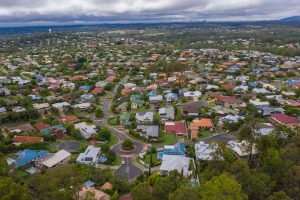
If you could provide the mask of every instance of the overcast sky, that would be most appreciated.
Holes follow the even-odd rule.
[[[154,22],[177,21],[205,20],[212,21],[234,21],[278,19],[290,16],[300,15],[300,0],[0,0],[0,24],[14,25],[37,24],[44,24],[99,23],[103,22],[107,23],[122,22]]]

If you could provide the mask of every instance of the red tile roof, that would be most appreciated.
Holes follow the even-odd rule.
[[[213,123],[211,119],[207,118],[202,118],[200,119],[194,119],[190,124],[190,128],[193,129],[200,127],[212,127],[213,125]]]
[[[186,132],[185,122],[183,121],[179,121],[171,123],[166,122],[164,128],[164,129],[166,132],[170,132],[178,134],[185,134]]]
[[[103,89],[99,87],[94,88],[91,92],[91,93],[96,94],[102,93],[103,91]]]
[[[44,138],[43,140],[43,137],[31,136],[16,136],[13,138],[13,142],[16,143],[34,143],[43,142]]]
[[[39,130],[50,127],[50,125],[46,123],[42,122],[39,122],[35,124],[34,127]]]
[[[76,122],[80,120],[75,116],[68,116],[66,117],[62,118],[59,120],[61,123]]]
[[[284,114],[274,114],[270,117],[284,124],[295,124],[300,123],[298,119],[295,117]]]

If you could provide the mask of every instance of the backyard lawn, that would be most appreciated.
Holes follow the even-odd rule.
[[[212,136],[212,133],[210,131],[204,130],[206,131],[201,131],[199,138],[202,139]]]
[[[156,163],[157,161],[157,153],[152,153],[152,163]],[[146,154],[145,157],[144,161],[147,163],[150,163],[150,154]]]
[[[172,145],[178,142],[177,136],[175,134],[171,134],[165,133],[163,136],[163,138],[164,144],[168,145]]]
[[[114,125],[119,125],[119,121],[117,117],[113,118],[108,119],[108,124],[113,126]]]

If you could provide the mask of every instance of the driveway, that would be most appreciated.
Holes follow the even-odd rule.
[[[226,144],[230,141],[235,140],[237,139],[233,136],[228,134],[222,133],[224,134],[221,134],[215,135],[204,139],[202,140],[208,143],[215,142],[221,142],[225,144]]]
[[[80,143],[74,141],[71,141],[67,142],[63,142],[57,145],[57,148],[60,150],[64,149],[65,150],[69,152],[70,153],[76,152],[79,151],[81,146]]]

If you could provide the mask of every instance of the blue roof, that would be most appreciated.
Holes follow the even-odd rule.
[[[262,71],[259,69],[253,69],[253,73],[256,74],[258,74]]]
[[[147,95],[152,97],[153,96],[157,96],[157,92],[155,91],[150,91]]]
[[[269,71],[278,71],[280,69],[277,67],[275,67],[268,70]]]
[[[178,99],[178,94],[176,93],[169,93],[167,94],[166,95],[167,100],[168,99],[172,99],[173,100]]]
[[[87,181],[83,184],[87,187],[91,187],[95,185],[95,183],[90,180]]]
[[[93,87],[91,86],[82,86],[81,85],[80,90],[89,90]]]
[[[185,148],[184,143],[178,143],[174,144],[174,149],[164,149],[164,155],[185,155]]]
[[[252,87],[256,87],[257,86],[256,82],[248,82],[248,85]]]
[[[16,153],[17,157],[15,160],[15,166],[20,167],[18,166],[23,166],[28,163],[35,159],[36,158],[43,156],[49,153],[47,152],[49,151],[43,150],[38,152],[34,150],[29,149],[25,149],[22,151],[20,151]]]
[[[296,85],[300,84],[300,80],[299,80],[295,78],[290,78],[287,82],[288,85]]]

